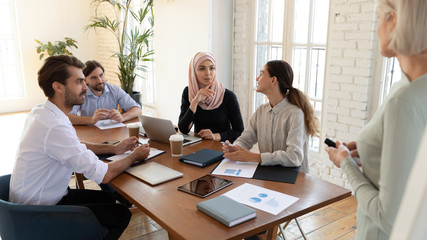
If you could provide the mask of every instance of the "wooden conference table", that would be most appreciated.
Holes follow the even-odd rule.
[[[148,161],[154,161],[184,173],[183,177],[156,186],[152,186],[126,173],[121,174],[111,182],[112,186],[142,211],[163,227],[168,233],[170,239],[177,239],[196,240],[203,239],[207,240],[230,239],[242,239],[268,229],[270,240],[274,236],[273,232],[277,230],[277,225],[295,218],[350,196],[352,192],[348,190],[315,177],[300,172],[295,184],[290,184],[270,181],[224,176],[224,178],[234,181],[232,185],[203,199],[178,190],[177,187],[188,182],[211,172],[217,164],[201,168],[179,162],[178,157],[171,157],[169,144],[150,141],[150,146],[165,151],[165,153]],[[257,209],[256,218],[233,227],[229,228],[205,214],[197,210],[196,203],[216,197],[230,190],[243,184],[248,183],[300,198],[298,201],[277,215],[273,215]],[[100,143],[110,140],[121,140],[128,137],[127,127],[101,130],[94,126],[74,126],[81,141]],[[221,151],[222,149],[221,143],[211,140],[202,140],[204,141],[184,147],[183,154],[185,155],[204,148],[208,148]]]

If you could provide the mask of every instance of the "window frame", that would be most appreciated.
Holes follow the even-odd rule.
[[[256,51],[257,46],[262,44],[266,46],[267,50],[266,58],[268,62],[270,55],[271,57],[270,47],[274,45],[282,45],[282,59],[293,65],[292,58],[292,48],[300,46],[306,48],[306,66],[310,66],[312,59],[311,49],[320,48],[325,49],[325,61],[323,81],[322,98],[320,99],[308,96],[310,84],[309,84],[311,69],[310,67],[306,67],[305,72],[306,80],[305,78],[304,89],[301,89],[308,97],[310,101],[320,104],[321,108],[321,114],[318,116],[321,124],[324,114],[324,100],[325,82],[327,67],[327,62],[328,50],[327,46],[328,40],[323,44],[312,43],[312,40],[314,20],[313,10],[314,6],[313,0],[310,0],[309,20],[308,25],[307,41],[305,44],[297,43],[293,43],[293,36],[294,26],[293,22],[294,18],[295,8],[294,0],[284,0],[283,37],[281,43],[270,41],[270,36],[271,20],[270,13],[267,22],[267,41],[257,41],[258,27],[258,1],[253,1],[251,35],[250,60],[250,79],[251,79],[249,95],[250,111],[251,115],[256,111],[256,77],[258,76],[256,70],[257,66]],[[309,147],[310,151],[320,153],[320,137],[317,148]],[[268,4],[269,14],[271,10],[271,0],[269,0]],[[323,129],[321,125],[321,130],[319,135],[322,136]],[[328,14],[328,23],[330,18],[330,14]],[[330,1],[329,4],[329,12],[330,10]],[[328,25],[327,32],[329,28],[329,23]]]

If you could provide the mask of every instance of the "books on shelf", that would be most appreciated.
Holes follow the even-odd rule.
[[[256,210],[253,209],[226,196],[222,195],[202,202],[197,203],[197,209],[217,220],[228,227],[232,227],[240,223],[247,221],[256,217]]]

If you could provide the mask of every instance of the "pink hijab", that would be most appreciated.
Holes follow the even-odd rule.
[[[197,93],[201,88],[197,80],[196,73],[197,68],[200,64],[202,62],[206,60],[210,60],[216,68],[217,66],[213,56],[207,52],[198,52],[190,62],[189,71],[189,101],[191,102],[195,97]],[[217,80],[215,75],[212,83],[209,88],[215,92],[214,98],[210,97],[199,103],[200,107],[205,110],[210,110],[218,108],[222,104],[224,96],[225,90],[224,86]]]

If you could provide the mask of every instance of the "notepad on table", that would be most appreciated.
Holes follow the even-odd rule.
[[[256,217],[256,210],[253,209],[228,197],[223,195],[201,202],[197,203],[197,209],[217,220],[227,226],[232,227],[240,223],[247,221]]]
[[[183,156],[179,159],[182,162],[193,165],[201,167],[205,167],[211,164],[219,161],[223,159],[223,152],[213,150],[205,148],[187,155]]]

